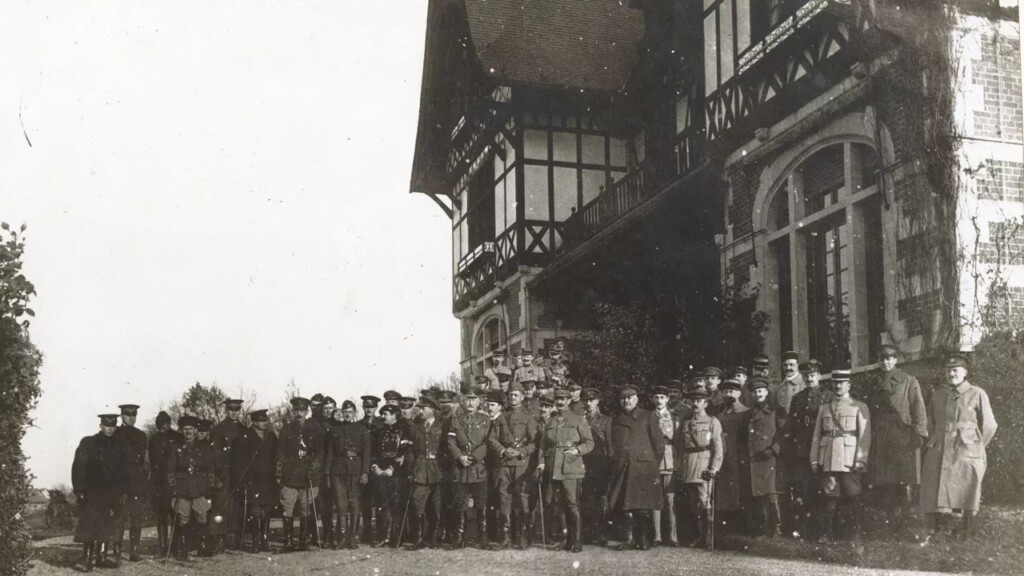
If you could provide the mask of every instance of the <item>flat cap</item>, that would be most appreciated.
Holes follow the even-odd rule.
[[[795,351],[790,350],[785,352],[781,356],[781,361],[795,360],[799,361],[799,354]]]

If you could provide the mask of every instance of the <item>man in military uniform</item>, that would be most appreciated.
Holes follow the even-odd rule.
[[[243,498],[241,522],[243,532],[249,523],[252,544],[252,552],[269,551],[269,537],[271,512],[278,499],[275,481],[277,436],[271,427],[267,409],[250,411],[249,416],[251,424],[233,441],[231,451],[232,484],[239,487]]]
[[[399,399],[400,419],[410,426],[419,414],[416,398],[404,396]]]
[[[850,526],[853,536],[859,537],[862,524],[861,488],[861,475],[867,466],[871,439],[871,427],[867,405],[850,397],[850,373],[848,369],[837,369],[832,371],[832,394],[828,401],[820,407],[813,434],[809,458],[812,470],[818,475],[825,500],[825,509],[823,517],[823,539],[831,541],[833,534],[833,525],[840,498],[845,497],[851,520]]]
[[[361,531],[360,540],[365,543],[373,543],[373,520],[376,515],[374,507],[376,485],[374,476],[370,475],[368,484],[363,489],[361,504]],[[363,395],[361,400],[363,416],[359,423],[363,425],[371,436],[373,432],[383,421],[376,415],[381,399],[372,395]]]
[[[492,356],[492,365],[484,371],[484,375],[488,380],[488,390],[503,390],[503,384],[505,388],[512,379],[512,370],[507,364],[507,360],[504,348],[499,347],[494,349]]]
[[[693,518],[693,529],[689,531],[693,538],[686,544],[690,547],[706,545],[708,515],[712,505],[710,482],[714,480],[722,465],[723,457],[722,429],[718,419],[706,413],[711,395],[706,390],[697,389],[684,394],[692,403],[692,416],[681,423],[673,439],[675,458],[676,479],[686,502],[689,513],[686,518]]]
[[[72,467],[72,485],[79,507],[79,517],[74,536],[74,541],[83,545],[83,556],[81,560],[81,571],[90,572],[95,564],[104,567],[117,567],[116,563],[104,557],[100,559],[104,547],[110,548],[117,539],[118,530],[123,530],[122,519],[123,502],[128,481],[128,456],[124,448],[114,437],[117,426],[118,414],[101,414],[100,419],[100,431],[96,434],[82,438],[76,450]]]
[[[388,390],[383,393],[384,404],[399,407],[402,396],[400,393],[394,390]]]
[[[552,346],[550,358],[544,367],[545,373],[545,380],[552,383],[555,387],[568,385],[569,367],[565,357],[565,345],[563,340],[560,339]],[[578,401],[578,397],[573,399]]]
[[[986,392],[967,381],[968,363],[963,355],[953,355],[945,361],[946,384],[933,393],[928,406],[929,438],[925,445],[920,501],[920,511],[930,516],[931,531],[928,541],[940,534],[943,519],[957,510],[962,511],[961,526],[955,532],[956,537],[967,538],[973,534],[975,517],[980,506],[983,479],[987,468],[987,447],[997,430],[997,424]]]
[[[719,526],[725,526],[743,532],[749,529],[749,515],[751,490],[750,455],[746,422],[748,407],[741,402],[741,383],[734,378],[728,378],[719,386],[724,395],[724,408],[717,417],[722,429],[723,461],[715,482],[715,505],[716,515],[721,516],[720,520],[716,517]]]
[[[511,368],[513,375],[513,379],[515,374],[518,370],[524,366],[523,355],[523,350],[519,349],[513,354],[512,359]]]
[[[522,384],[526,382],[534,382],[539,387],[541,382],[548,382],[545,376],[543,369],[533,364],[533,352],[529,349],[524,347],[521,351],[523,366],[514,372],[512,381]]]
[[[208,527],[208,533],[214,540],[214,550],[219,553],[224,551],[225,534],[234,533],[234,549],[241,548],[242,527],[240,520],[244,494],[241,490],[234,490],[231,480],[232,448],[234,442],[246,429],[240,419],[242,399],[224,399],[226,417],[212,428],[210,433],[211,451],[215,468],[212,503],[213,514]]]
[[[669,409],[669,396],[673,388],[678,388],[681,383],[674,380],[669,382],[667,386],[659,386],[654,389],[654,403],[653,414],[657,417],[659,426],[665,445],[664,453],[659,462],[659,484],[662,496],[662,507],[653,512],[654,546],[666,545],[672,547],[678,547],[677,525],[675,511],[675,498],[676,486],[673,480],[675,473],[673,442],[678,422],[675,416]],[[664,514],[668,528],[668,537],[663,542],[662,535],[662,518]]]
[[[178,426],[184,438],[182,443],[170,454],[167,467],[168,481],[172,495],[172,505],[175,515],[175,530],[177,555],[179,559],[188,560],[191,548],[195,545],[203,546],[210,503],[207,497],[213,484],[215,470],[209,444],[198,439],[198,430],[199,420],[191,415],[179,417]]]
[[[709,366],[704,369],[703,374],[707,385],[707,389],[709,396],[709,401],[707,411],[708,414],[715,416],[725,409],[724,392],[719,388],[721,383],[723,374],[720,368],[713,366]]]
[[[501,539],[498,548],[505,549],[510,545],[510,532],[514,512],[516,528],[515,545],[517,549],[526,549],[526,535],[530,532],[529,519],[529,495],[526,489],[530,476],[529,464],[536,446],[538,431],[537,421],[526,409],[523,404],[525,393],[520,383],[514,383],[509,390],[509,408],[493,423],[489,441],[491,450],[497,460],[496,475],[496,489],[498,502]]]
[[[361,510],[360,502],[363,488],[368,482],[371,463],[371,447],[370,432],[361,424],[355,421],[356,413],[355,403],[346,399],[342,404],[340,421],[332,418],[329,422],[329,430],[327,434],[325,464],[331,490],[330,494],[337,511],[337,538],[327,538],[328,544],[332,549],[338,549],[339,545],[346,549],[357,549],[355,534],[358,516]],[[330,522],[325,515],[325,528]]]
[[[210,433],[214,423],[208,419],[198,419],[197,424],[197,440],[205,444],[211,445],[210,438]]]
[[[785,437],[786,423],[785,414],[769,400],[769,384],[764,378],[756,376],[748,381],[754,404],[747,413],[747,434],[750,459],[750,478],[751,490],[754,500],[757,526],[764,535],[772,537],[781,535],[781,513],[779,505],[778,472],[778,459]]]
[[[823,505],[820,487],[817,477],[810,467],[808,457],[812,450],[818,448],[811,442],[820,407],[829,402],[828,393],[820,384],[820,363],[812,359],[798,365],[806,387],[795,395],[791,402],[788,422],[787,445],[783,453],[784,463],[790,475],[793,494],[791,512],[787,520],[793,530],[810,539],[815,539],[820,535],[819,512]]]
[[[157,416],[155,422],[157,430],[149,440],[148,452],[149,456],[151,491],[151,505],[156,525],[160,550],[164,551],[168,549],[168,524],[173,516],[170,489],[168,483],[167,465],[171,453],[183,439],[180,433],[171,428],[171,418],[166,412],[162,411]]]
[[[292,419],[281,428],[279,439],[275,474],[281,489],[282,516],[285,542],[282,552],[308,549],[306,541],[307,529],[316,529],[316,525],[308,521],[309,510],[319,491],[319,483],[314,481],[319,479],[322,465],[325,440],[323,427],[306,419],[311,401],[301,397],[291,398]],[[299,539],[294,539],[294,516],[299,516]]]
[[[139,549],[141,538],[142,522],[149,489],[149,481],[146,463],[147,451],[147,435],[135,426],[139,406],[132,404],[119,405],[122,425],[115,430],[114,438],[125,451],[127,468],[127,481],[125,498],[124,519],[129,525],[129,560],[133,562],[141,560]],[[121,557],[123,538],[123,525],[115,548],[117,559]]]
[[[585,415],[586,411],[586,404],[582,397],[582,386],[578,383],[569,379],[566,387],[570,393],[570,402],[569,409],[575,414],[581,416]]]
[[[438,528],[439,530],[436,539],[440,545],[447,543],[452,533],[452,527],[455,522],[455,498],[457,482],[457,464],[451,457],[448,447],[448,433],[455,414],[455,393],[450,390],[441,390],[437,396],[437,402],[438,408],[436,416],[440,423],[444,435],[443,447],[437,454],[437,458],[441,476],[440,483],[440,490],[441,508]]]
[[[371,445],[372,463],[370,469],[371,473],[376,479],[375,505],[380,513],[377,529],[378,539],[374,544],[375,548],[385,546],[396,548],[400,545],[399,537],[405,500],[408,452],[412,444],[411,434],[406,423],[401,421],[399,417],[400,408],[386,403],[379,411],[384,423],[371,434]]]
[[[594,440],[594,449],[584,456],[584,464],[587,472],[582,483],[583,494],[582,499],[584,522],[587,528],[584,532],[585,539],[590,543],[605,545],[607,541],[607,522],[608,502],[607,497],[610,471],[609,454],[609,444],[611,433],[611,418],[600,411],[600,392],[593,388],[587,388],[582,395],[587,407],[585,417]]]
[[[576,553],[582,552],[582,518],[579,506],[582,479],[585,475],[585,466],[583,456],[593,450],[594,442],[589,426],[584,418],[572,412],[569,408],[571,396],[568,390],[561,388],[555,391],[555,401],[557,410],[546,423],[540,438],[541,460],[537,468],[550,479],[552,497],[555,502],[555,507],[565,513],[568,537],[562,549]]]
[[[320,546],[328,546],[335,541],[334,528],[335,499],[331,485],[329,471],[325,465],[321,470],[319,481],[320,490],[315,501],[318,519],[323,527],[319,533],[315,530],[310,530],[310,537],[315,538],[322,537],[322,542],[317,541],[316,544]],[[321,404],[314,414],[319,413],[320,417],[315,421],[323,427],[325,442],[331,429],[337,407],[336,399],[328,395],[324,395]],[[326,443],[324,451],[326,457]]]
[[[665,450],[664,437],[660,429],[657,416],[651,412],[638,407],[639,398],[636,389],[627,386],[620,391],[621,412],[613,418],[610,452],[613,479],[609,495],[609,503],[613,510],[624,515],[627,523],[627,539],[619,549],[635,547],[642,550],[650,549],[649,533],[651,526],[652,511],[662,508],[662,498],[659,477],[659,465]]]
[[[487,444],[491,421],[487,416],[477,410],[479,398],[472,390],[463,395],[464,404],[466,411],[453,419],[448,434],[448,449],[452,458],[457,464],[457,482],[455,504],[458,515],[456,519],[455,533],[452,546],[456,549],[463,547],[466,518],[471,502],[477,516],[478,548],[488,550],[486,517],[487,503],[487,473],[485,462],[488,448]]]
[[[915,487],[920,484],[920,450],[928,436],[927,408],[917,379],[898,368],[897,348],[884,344],[880,350],[880,369],[866,398],[871,417],[872,455],[866,474],[868,487],[879,496],[879,501],[889,517],[889,521],[900,536],[904,536],[905,522],[910,513]]]
[[[447,447],[447,438],[444,424],[436,415],[438,407],[434,399],[424,396],[418,401],[422,416],[411,425],[412,453],[413,463],[410,478],[412,483],[411,504],[413,515],[411,526],[415,533],[412,549],[419,550],[428,546],[432,548],[438,547],[442,523],[441,492],[442,470],[438,457]],[[429,518],[430,537],[426,536]]]

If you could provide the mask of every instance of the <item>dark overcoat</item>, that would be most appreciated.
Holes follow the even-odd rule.
[[[609,504],[615,511],[642,510],[657,510],[662,508],[662,494],[659,470],[659,464],[664,455],[665,445],[657,417],[650,411],[638,408],[630,412],[621,413],[613,418],[611,428],[610,454],[612,470],[612,480],[609,495]]]
[[[73,491],[79,498],[80,514],[74,537],[74,542],[113,542],[122,528],[123,503],[127,481],[126,452],[113,436],[107,437],[101,432],[82,439],[76,451],[72,468],[72,479]]]
[[[275,473],[275,459],[277,447],[277,434],[270,429],[265,430],[262,439],[253,428],[249,428],[234,440],[231,452],[233,481],[238,485],[248,506],[273,506],[277,501],[277,495]]]
[[[141,430],[132,426],[121,425],[115,430],[114,437],[118,443],[125,451],[127,474],[126,494],[139,496],[149,493],[149,478],[147,466],[147,435]]]

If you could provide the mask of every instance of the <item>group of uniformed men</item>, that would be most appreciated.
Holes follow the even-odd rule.
[[[155,515],[161,553],[187,559],[193,548],[206,555],[223,552],[227,534],[239,550],[247,533],[251,552],[270,550],[270,517],[278,505],[283,522],[283,552],[320,547],[356,549],[358,545],[462,548],[470,531],[481,549],[550,545],[580,553],[584,541],[604,545],[613,538],[621,548],[707,544],[716,527],[773,537],[784,533],[815,540],[833,540],[840,509],[846,536],[859,536],[865,489],[875,494],[900,537],[913,537],[906,523],[917,489],[920,511],[931,518],[926,541],[945,533],[952,512],[960,513],[959,536],[971,534],[985,470],[985,448],[997,429],[986,393],[968,382],[966,358],[954,354],[944,363],[947,385],[935,390],[926,406],[918,380],[898,368],[897,349],[883,345],[878,370],[863,401],[850,397],[850,370],[831,370],[828,390],[823,384],[820,364],[789,351],[782,355],[782,379],[772,380],[767,356],[725,372],[713,366],[653,389],[650,410],[639,407],[639,391],[626,385],[615,392],[619,406],[610,416],[601,412],[601,393],[572,382],[561,341],[543,366],[534,364],[531,350],[521,350],[510,367],[502,350],[495,350],[491,367],[459,392],[430,388],[417,399],[394,392],[362,397],[363,416],[357,420],[356,404],[322,395],[291,399],[291,419],[275,433],[265,409],[248,413],[249,427],[241,423],[241,400],[225,400],[227,418],[218,424],[183,415],[175,432],[165,411],[156,416],[157,432],[150,438],[135,427],[138,405],[121,405],[121,414],[101,414],[100,433],[83,439],[74,457],[73,484],[82,509],[75,539],[83,544],[83,569],[119,563],[127,523],[129,560],[138,560],[142,516],[147,499]]]

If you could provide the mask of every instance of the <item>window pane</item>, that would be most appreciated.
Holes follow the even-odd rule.
[[[549,203],[547,166],[525,166],[525,180],[524,184],[525,200],[525,219],[530,220],[549,220]]]
[[[508,174],[506,178],[506,193],[505,198],[506,228],[513,225],[517,217],[516,208],[516,172],[514,168]]]
[[[468,223],[468,217],[459,225],[460,239],[460,253],[459,255],[460,259],[466,255],[468,251],[468,234],[469,230]]]
[[[572,208],[576,207],[578,196],[576,169],[564,168],[554,168],[554,179],[555,201],[554,206],[555,210],[554,219],[557,221],[563,221],[571,215]]]
[[[622,139],[610,138],[610,161],[612,166],[621,167],[626,166],[626,141]]]
[[[502,178],[495,186],[494,211],[494,237],[496,237],[505,230],[506,226],[505,211],[506,202],[505,198],[506,190],[506,180]]]
[[[689,94],[685,94],[676,101],[676,130],[677,134],[682,133],[685,129],[689,127]]]
[[[713,11],[704,19],[704,52],[706,65],[704,66],[705,72],[705,91],[707,96],[718,89],[717,60],[716,54],[718,41],[716,28],[717,18],[717,12]]]
[[[722,35],[720,43],[721,56],[720,60],[721,64],[721,80],[723,83],[733,76],[733,63],[735,56],[733,49],[733,25],[732,2],[726,1],[721,3],[720,8],[720,20],[722,24],[720,28]]]
[[[526,158],[533,159],[547,160],[548,156],[547,145],[547,133],[539,130],[524,130],[523,134],[524,144],[524,155]]]
[[[583,190],[582,188],[584,206],[598,196],[601,187],[606,185],[606,177],[604,171],[594,170],[583,170],[582,177]]]
[[[588,135],[582,135],[582,162],[585,164],[605,165],[605,138],[600,136]]]
[[[553,135],[553,157],[555,161],[568,162],[577,163],[576,136],[574,133],[556,132]]]

